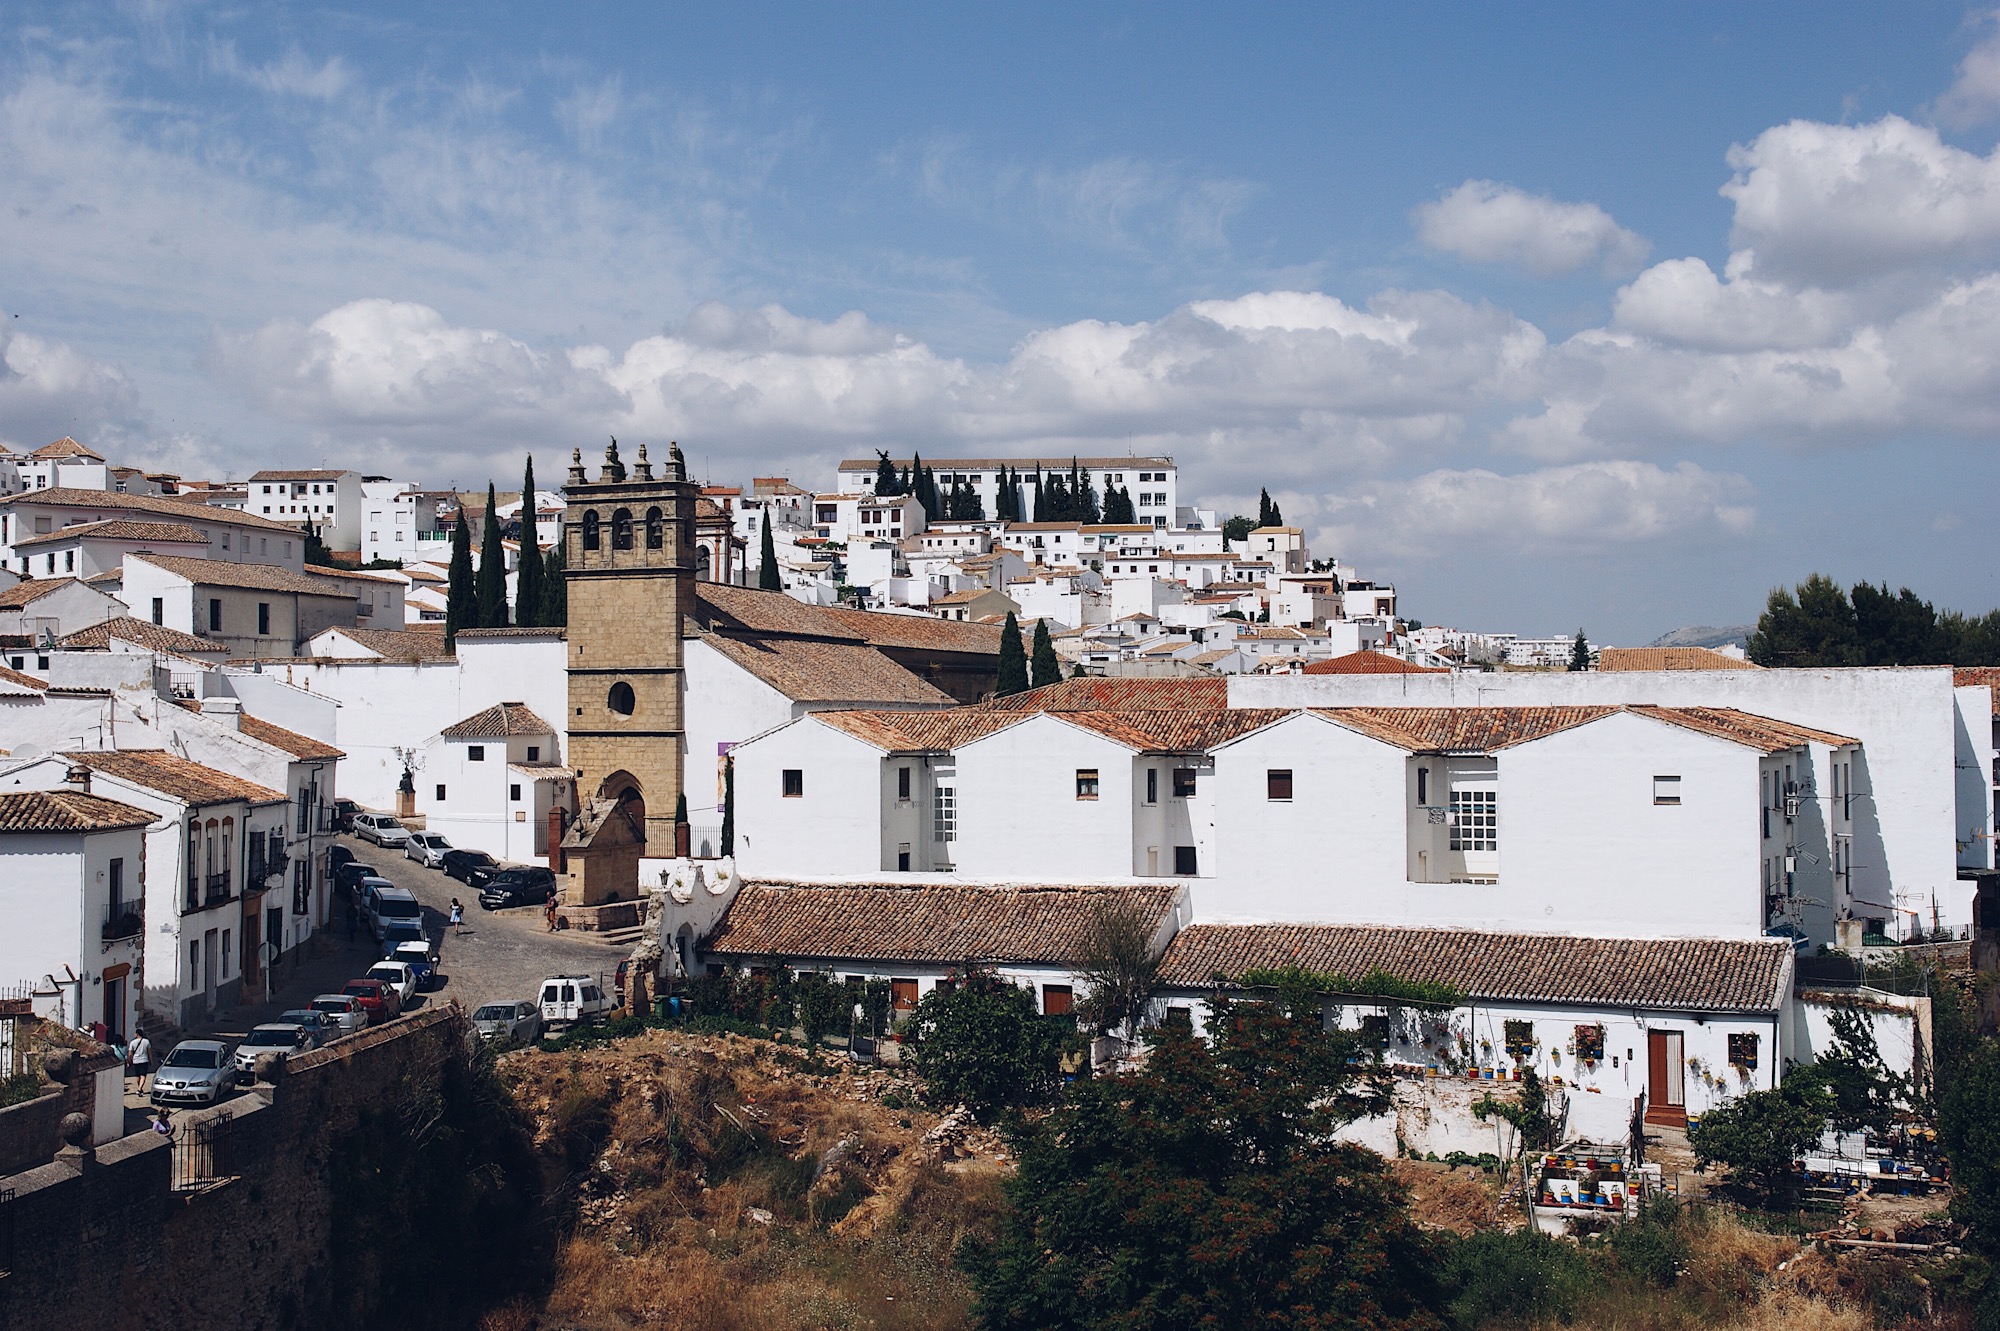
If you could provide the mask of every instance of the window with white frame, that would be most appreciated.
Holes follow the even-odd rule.
[[[939,785],[934,787],[933,812],[933,838],[936,843],[953,843],[956,838],[956,814],[955,787]]]
[[[1452,790],[1450,797],[1451,824],[1450,849],[1454,851],[1497,851],[1497,792],[1489,790]]]
[[[1653,780],[1653,804],[1677,806],[1681,803],[1681,778],[1677,775],[1654,775]]]

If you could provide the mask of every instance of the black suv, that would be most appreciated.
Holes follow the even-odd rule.
[[[555,892],[554,874],[548,868],[531,866],[510,866],[499,869],[479,893],[479,904],[489,910],[519,905],[540,904],[549,901]]]
[[[442,855],[440,866],[447,876],[462,881],[474,889],[483,888],[502,867],[488,852],[473,849],[455,848]]]

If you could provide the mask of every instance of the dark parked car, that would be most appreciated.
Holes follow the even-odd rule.
[[[327,869],[330,874],[335,874],[341,866],[355,860],[355,854],[351,849],[345,846],[336,844],[327,849]]]
[[[356,814],[364,811],[364,807],[350,799],[341,798],[334,801],[332,811],[333,829],[341,833],[352,834],[354,830],[353,820]]]
[[[373,867],[358,860],[350,858],[335,871],[334,878],[337,887],[347,894],[350,899],[358,902],[360,885],[364,879],[379,876]]]
[[[445,874],[476,889],[483,887],[502,866],[490,855],[484,851],[461,848],[455,848],[444,852],[440,866]]]
[[[484,909],[493,910],[511,906],[540,904],[549,900],[555,892],[554,874],[547,867],[525,866],[507,866],[499,870],[479,893],[479,903]]]

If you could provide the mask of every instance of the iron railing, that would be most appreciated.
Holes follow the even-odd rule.
[[[144,932],[144,899],[123,899],[107,903],[102,928],[102,940],[113,941],[138,936]]]
[[[223,1114],[193,1124],[176,1138],[175,1187],[181,1190],[196,1190],[210,1186],[231,1176],[233,1157],[233,1117]]]

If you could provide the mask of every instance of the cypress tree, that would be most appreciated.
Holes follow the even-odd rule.
[[[551,551],[544,565],[543,598],[539,618],[540,626],[563,627],[567,625],[567,605],[564,546],[559,542]]]
[[[1021,517],[1018,474],[1003,465],[996,497],[996,519],[1019,522]]]
[[[1004,696],[1022,692],[1030,687],[1028,664],[1017,616],[1010,611],[1004,624],[999,648],[995,695]]]
[[[878,464],[876,472],[875,494],[880,497],[893,497],[901,492],[896,470],[886,450],[878,450]]]
[[[897,483],[896,495],[909,495],[913,493],[914,482],[912,468],[905,466]]]
[[[1276,527],[1284,525],[1284,518],[1279,504],[1275,500],[1271,502],[1268,525]]]
[[[775,552],[775,545],[772,533],[772,509],[767,505],[761,526],[760,562],[758,587],[765,591],[783,591],[782,582]]]
[[[1036,472],[1036,487],[1032,510],[1034,523],[1048,522],[1047,478],[1038,465]]]
[[[1274,525],[1274,507],[1266,489],[1260,489],[1259,512],[1257,524],[1260,528]]]
[[[1571,658],[1567,668],[1571,672],[1584,672],[1591,669],[1591,657],[1587,639],[1584,630],[1580,628],[1576,634]]]
[[[924,479],[924,469],[920,453],[913,453],[913,461],[911,467],[907,473],[902,493],[916,497],[924,508],[928,516],[935,517],[932,499],[926,497]]]
[[[494,486],[490,481],[482,536],[480,564],[475,582],[476,612],[478,626],[483,628],[506,627],[509,623],[505,581],[504,550],[496,510]]]
[[[463,628],[477,627],[478,623],[469,531],[462,502],[452,535],[452,548],[448,578],[446,632],[447,647],[453,646],[458,631]]]
[[[1075,497],[1075,503],[1078,511],[1077,516],[1080,522],[1095,524],[1101,521],[1101,513],[1094,484],[1086,477],[1082,482],[1082,488]]]
[[[1083,483],[1077,459],[1073,454],[1071,469],[1066,487],[1067,503],[1067,512],[1058,520],[1069,521],[1086,521],[1083,507]]]
[[[962,516],[969,520],[983,520],[986,516],[983,499],[977,490],[968,483],[965,488],[964,512]]]
[[[544,570],[538,537],[538,520],[532,459],[529,454],[525,468],[520,538],[521,549],[516,588],[516,622],[523,626],[539,625],[542,605]]]
[[[920,501],[924,507],[928,518],[935,520],[943,513],[943,505],[934,470],[928,466],[923,469]]]
[[[1060,665],[1051,641],[1046,619],[1038,619],[1033,639],[1031,666],[1031,687],[1037,688],[1060,682],[1062,675]]]

